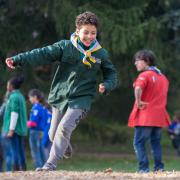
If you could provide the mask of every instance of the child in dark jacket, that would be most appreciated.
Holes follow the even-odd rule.
[[[36,169],[47,171],[56,169],[58,161],[62,159],[70,143],[71,135],[81,120],[85,118],[91,106],[92,102],[96,95],[96,87],[100,74],[102,75],[102,81],[99,85],[98,90],[100,94],[107,94],[117,86],[117,72],[109,57],[108,53],[99,43],[96,38],[99,21],[97,16],[91,12],[84,12],[76,17],[75,26],[76,24],[76,31],[71,36],[69,40],[62,40],[52,45],[27,52],[6,59],[6,63],[10,68],[14,69],[18,66],[22,66],[26,64],[30,64],[36,66],[40,65],[51,64],[57,60],[59,64],[52,83],[48,101],[52,108],[52,117],[51,126],[49,132],[49,137],[52,142],[49,158],[42,168]]]

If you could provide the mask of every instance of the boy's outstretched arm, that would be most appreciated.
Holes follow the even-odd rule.
[[[50,64],[55,61],[60,60],[60,59],[62,55],[62,48],[64,40],[59,42],[52,45],[41,48],[35,49],[34,50],[23,53],[21,53],[17,55],[6,59],[6,62],[7,66],[13,69],[17,66],[19,65],[20,66],[27,64],[29,64],[33,66],[43,65],[48,64]]]
[[[99,92],[102,93],[107,93],[116,88],[118,80],[117,76],[117,72],[114,66],[110,60],[109,59],[108,53],[105,50],[104,59],[102,59],[101,70],[102,68],[103,77],[103,81],[100,85],[99,83]]]

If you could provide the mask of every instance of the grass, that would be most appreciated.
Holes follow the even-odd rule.
[[[128,172],[136,172],[137,170],[137,162],[133,149],[129,149],[125,152],[124,147],[123,149],[120,145],[108,146],[107,147],[100,150],[100,149],[99,145],[96,152],[94,146],[91,150],[88,144],[86,146],[83,144],[85,149],[87,150],[86,152],[76,148],[73,156],[71,159],[63,160],[58,164],[58,170],[62,170],[81,171],[104,171],[105,169],[112,168],[114,172],[115,171]],[[164,149],[165,151],[163,154],[163,160],[165,164],[165,169],[168,171],[180,171],[180,168],[179,163],[180,157],[177,156],[175,150],[172,148]],[[28,170],[32,170],[33,168],[32,162],[30,157],[29,156],[28,165]],[[152,156],[149,151],[150,167],[151,171],[153,168],[153,163]],[[88,150],[86,148],[89,148]],[[117,151],[120,150],[119,152]]]
[[[59,164],[58,169],[64,170],[81,171],[102,171],[106,169],[111,168],[115,171],[126,171],[129,169],[131,169],[131,171],[135,171],[135,166],[134,166],[136,163],[135,159],[133,157],[129,159],[122,157],[107,155],[109,156],[105,155],[102,156],[98,154],[82,154],[78,154],[70,160],[63,161],[63,162]]]
[[[79,141],[78,136],[74,135],[72,140],[73,144],[74,154],[72,158],[67,160],[62,160],[58,165],[58,169],[61,170],[84,171],[102,171],[106,169],[111,168],[115,171],[128,172],[137,172],[137,162],[132,145],[133,133],[131,133],[131,137],[128,137],[126,141],[122,143],[116,144],[109,144],[97,142],[96,140],[92,140],[86,139],[84,142],[82,136]],[[163,155],[163,161],[165,165],[165,169],[168,171],[180,171],[179,161],[180,159],[177,155],[171,144],[171,142],[166,132],[167,131],[163,131],[162,137]],[[33,169],[32,161],[29,152],[28,154],[28,169],[31,170]],[[152,156],[150,152],[150,148],[148,145],[147,148],[149,150],[150,168],[152,171],[153,167],[153,163]]]
[[[108,154],[100,155],[102,154],[76,154],[72,159],[68,160],[63,160],[60,164],[59,162],[58,168],[59,170],[63,170],[82,171],[102,171],[106,169],[111,168],[115,171],[128,172],[136,172],[137,170],[137,162],[135,156],[132,154],[122,154],[118,155]],[[179,161],[180,159],[179,157],[169,157],[165,156],[164,161],[165,165],[165,169],[168,171],[180,171]],[[150,165],[151,171],[153,168],[153,162],[151,157],[150,159]]]

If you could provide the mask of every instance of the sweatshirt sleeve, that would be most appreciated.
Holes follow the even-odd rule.
[[[50,64],[55,61],[59,60],[61,58],[63,51],[63,46],[64,42],[62,39],[62,41],[55,43],[52,45],[47,46],[42,48],[40,48],[25,52],[26,53],[21,53],[17,55],[12,57],[13,61],[16,67],[18,65],[21,66],[22,66],[26,64],[29,64],[33,66],[36,66]]]
[[[143,73],[141,73],[137,78],[134,83],[133,85],[134,89],[136,87],[140,87],[142,90],[147,86],[148,80],[147,76]]]
[[[10,125],[9,129],[11,130],[15,130],[18,119],[19,115],[17,112],[11,112]]]

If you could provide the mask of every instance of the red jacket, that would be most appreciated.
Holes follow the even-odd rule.
[[[167,99],[168,87],[169,83],[167,79],[163,74],[159,74],[151,70],[147,70],[139,74],[138,78],[135,81],[133,85],[134,89],[137,86],[141,87],[142,91],[141,100],[146,102],[149,104],[143,109],[138,109],[135,103],[132,111],[129,118],[128,126],[132,127],[139,126],[149,126],[162,127],[169,126],[170,124],[170,119],[168,114],[166,110]]]

